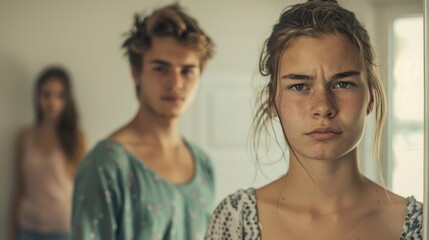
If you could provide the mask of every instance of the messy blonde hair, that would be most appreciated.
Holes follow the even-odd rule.
[[[127,39],[123,42],[122,46],[127,56],[132,67],[137,71],[141,71],[142,67],[142,59],[146,52],[150,49],[153,37],[171,37],[183,44],[190,47],[199,53],[200,57],[200,68],[202,70],[206,63],[213,55],[214,44],[212,41],[201,28],[196,20],[186,13],[179,4],[175,3],[158,9],[148,16],[135,15],[133,27],[129,33]]]

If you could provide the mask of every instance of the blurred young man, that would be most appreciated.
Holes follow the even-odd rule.
[[[195,19],[185,13],[177,3],[156,10],[150,15],[143,17],[136,16],[134,26],[123,45],[130,62],[132,74],[139,100],[139,108],[133,120],[110,135],[107,139],[100,141],[83,162],[76,177],[73,201],[72,239],[161,239],[190,240],[203,238],[214,201],[214,187],[213,170],[209,157],[200,148],[183,138],[179,131],[179,119],[183,112],[191,103],[197,90],[201,72],[213,53],[213,43],[200,27]]]

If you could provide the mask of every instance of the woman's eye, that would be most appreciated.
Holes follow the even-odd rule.
[[[354,86],[352,83],[346,82],[339,82],[335,84],[334,87],[335,88],[350,88]]]
[[[296,84],[289,87],[289,89],[291,89],[295,91],[299,91],[308,90],[308,88],[309,87],[305,86],[305,84]]]
[[[49,99],[51,96],[52,95],[48,92],[43,92],[41,95],[42,98]]]

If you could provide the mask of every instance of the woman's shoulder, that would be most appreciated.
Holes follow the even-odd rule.
[[[24,125],[19,128],[16,134],[16,138],[18,139],[22,139],[22,140],[26,138],[33,132],[34,132],[35,126],[33,125]]]
[[[238,190],[234,193],[230,194],[227,198],[227,200],[231,205],[234,209],[238,209],[242,208],[247,205],[248,206],[254,206],[256,207],[255,189],[251,188],[245,190],[243,189]]]
[[[229,195],[223,199],[212,214],[210,223],[206,235],[205,239],[259,239],[257,212],[255,191],[252,187],[246,190],[241,189]]]
[[[218,217],[222,217],[222,215],[226,215],[235,214],[241,215],[245,212],[249,212],[254,211],[256,212],[256,204],[255,189],[250,188],[245,190],[243,189],[238,190],[224,198],[218,205],[213,213],[213,217],[215,218],[219,215]]]
[[[15,137],[15,141],[16,145],[19,149],[22,149],[29,140],[32,133],[33,135],[36,127],[33,125],[26,125],[21,127],[20,127],[16,133]]]
[[[406,198],[407,204],[408,215],[406,216],[410,216],[410,219],[416,219],[422,216],[423,214],[423,204],[415,199],[414,196],[411,196]]]
[[[407,204],[407,213],[405,221],[403,227],[403,232],[401,238],[402,239],[422,239],[423,209],[423,205],[422,203],[417,201],[413,196],[411,196],[406,198]]]

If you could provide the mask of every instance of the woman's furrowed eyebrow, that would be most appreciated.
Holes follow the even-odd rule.
[[[345,72],[341,72],[334,75],[333,75],[331,79],[334,80],[345,78],[353,76],[358,76],[362,73],[358,71],[347,71]]]
[[[298,74],[290,73],[291,74],[287,74],[281,77],[281,79],[285,79],[298,80],[309,80],[313,78],[313,77],[306,75],[302,74]]]
[[[280,78],[282,79],[301,80],[310,80],[315,78],[313,77],[308,75],[302,74],[288,73],[290,74],[286,74]],[[334,74],[331,78],[333,80],[335,80],[349,77],[354,76],[360,75],[362,73],[358,71],[344,71],[346,72],[342,72]]]

